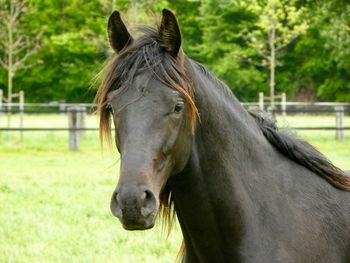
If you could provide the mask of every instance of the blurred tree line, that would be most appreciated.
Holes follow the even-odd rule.
[[[14,77],[13,91],[25,90],[26,100],[32,102],[60,100],[71,102],[92,102],[97,87],[89,88],[92,79],[98,73],[107,57],[111,55],[107,40],[106,27],[108,16],[114,9],[120,10],[124,20],[128,25],[143,24],[154,25],[163,7],[169,8],[176,12],[183,34],[183,48],[188,56],[204,64],[221,79],[228,84],[241,101],[257,101],[258,91],[263,91],[268,95],[271,72],[271,56],[274,60],[274,85],[275,93],[286,92],[289,98],[298,100],[350,101],[350,3],[345,0],[178,0],[138,0],[27,0],[25,10],[19,17],[18,31],[30,36],[40,36],[40,48],[26,57],[27,65],[34,65],[17,71]],[[6,29],[3,25],[0,29],[1,43],[0,58],[6,55]],[[7,93],[7,72],[5,67],[0,67],[0,87]],[[7,11],[6,3],[13,0],[0,0],[0,8],[3,12]],[[272,38],[275,43],[272,47]],[[272,57],[271,46],[274,53]]]

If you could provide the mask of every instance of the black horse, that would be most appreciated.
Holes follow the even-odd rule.
[[[181,49],[181,36],[176,17],[168,10],[163,10],[163,16],[158,30],[142,27],[143,35],[135,40],[130,36],[117,11],[112,14],[108,23],[109,42],[116,53],[106,67],[104,79],[98,92],[100,123],[100,135],[110,137],[110,117],[112,116],[116,130],[115,141],[121,156],[120,178],[111,200],[111,210],[127,230],[140,230],[152,228],[159,212],[169,219],[175,210],[181,227],[184,239],[183,262],[322,262],[329,263],[350,261],[350,178],[341,170],[332,165],[323,155],[306,142],[278,131],[273,122],[245,110],[227,87],[200,64],[187,58]]]

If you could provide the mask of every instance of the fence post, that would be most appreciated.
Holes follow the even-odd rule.
[[[2,106],[3,102],[3,91],[4,90],[0,89],[0,110],[2,110],[3,104]]]
[[[276,120],[275,115],[275,110],[272,106],[268,106],[267,111],[270,119],[271,118],[272,120]]]
[[[21,130],[23,127],[24,117],[24,92],[22,89],[19,93],[19,103],[20,119],[20,126]],[[23,130],[20,131],[20,141],[23,142]]]
[[[4,90],[0,89],[0,128],[1,126],[1,116],[3,108],[3,91]],[[0,140],[1,138],[1,131],[0,133]]]
[[[64,115],[66,110],[67,110],[67,108],[65,102],[60,102],[58,103],[59,107],[59,113],[62,115]]]
[[[286,93],[282,93],[281,98],[281,104],[282,114],[284,121],[286,118],[286,101],[287,101],[286,97]]]
[[[69,150],[74,151],[75,151],[79,150],[80,140],[80,132],[78,129],[80,128],[79,125],[80,124],[79,119],[79,107],[69,107],[68,109],[67,107],[68,117],[69,137]]]
[[[11,108],[12,101],[12,97],[11,100],[7,99],[7,127],[8,129],[6,135],[6,140],[9,142],[11,138],[10,130],[9,130],[11,126],[11,115],[12,111],[11,113],[12,107]]]
[[[84,106],[80,107],[79,108],[79,115],[78,113],[79,119],[79,126],[81,130],[80,130],[80,134],[81,138],[85,136],[86,131],[82,129],[84,129],[86,128],[86,115],[87,111],[86,107],[82,107]]]
[[[3,108],[3,91],[4,90],[0,89],[0,115],[1,115]],[[0,124],[1,126],[1,122],[0,120]]]
[[[264,110],[264,94],[263,92],[259,92],[259,110],[262,111]]]
[[[335,107],[336,117],[336,138],[338,141],[342,141],[345,139],[344,128],[344,107],[342,106],[337,106]]]

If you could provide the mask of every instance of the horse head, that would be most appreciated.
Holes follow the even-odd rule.
[[[116,10],[109,18],[108,27],[109,42],[115,53],[106,72],[105,80],[100,89],[99,98],[100,102],[101,130],[111,115],[115,126],[115,142],[121,156],[120,176],[119,181],[111,199],[111,211],[122,223],[124,228],[128,230],[147,229],[153,227],[160,207],[168,202],[169,196],[163,197],[169,177],[181,171],[187,163],[190,153],[195,111],[195,107],[190,82],[186,71],[184,55],[181,50],[181,35],[176,18],[173,13],[165,9],[159,29],[144,28],[144,34],[134,41]]]

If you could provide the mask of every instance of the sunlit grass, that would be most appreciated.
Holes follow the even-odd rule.
[[[101,152],[98,143],[97,133],[89,133],[83,141],[79,152],[68,152],[67,147],[67,142],[64,134],[49,134],[49,136],[32,136],[26,135],[24,143],[14,142],[6,143],[2,141],[0,148],[0,262],[133,262],[173,262],[181,242],[181,235],[176,228],[167,240],[166,234],[162,234],[160,225],[151,230],[143,232],[127,232],[121,228],[120,223],[111,214],[109,210],[109,201],[117,181],[118,173],[118,155],[115,150]]]
[[[117,181],[119,165],[118,154],[114,148],[102,152],[98,143],[97,132],[88,132],[81,143],[80,152],[68,152],[67,132],[24,132],[24,141],[20,143],[18,132],[11,132],[11,142],[6,142],[6,132],[1,132],[0,137],[0,262],[136,262],[174,262],[182,238],[179,229],[175,228],[168,239],[161,232],[160,221],[154,229],[143,232],[128,232],[122,229],[121,225],[109,212],[109,201]],[[350,169],[350,131],[347,131],[345,142],[335,141],[335,131],[297,131],[298,136],[304,138],[317,147],[338,166],[344,169]],[[288,117],[289,126],[334,125],[333,117],[322,118],[306,116]],[[33,115],[29,125],[36,127],[43,125],[65,125],[65,118],[59,115],[57,120],[53,116],[47,115],[38,117]],[[89,117],[89,125],[96,125],[94,117]]]

